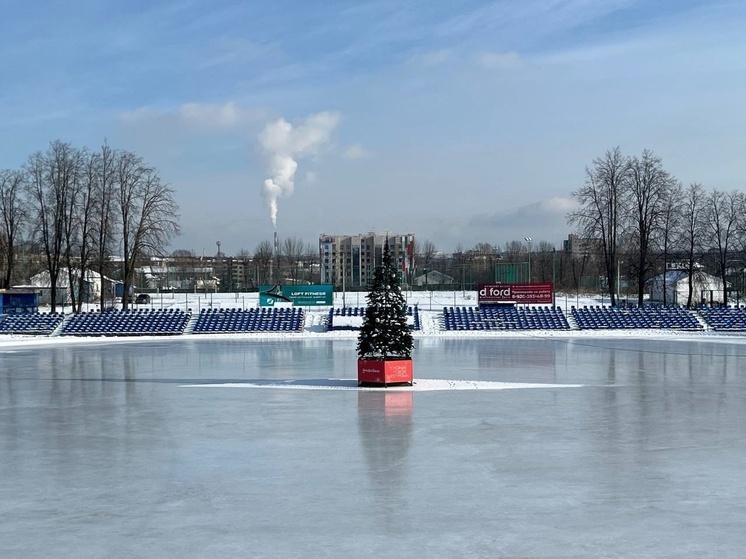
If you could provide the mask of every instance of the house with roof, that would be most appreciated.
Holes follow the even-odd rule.
[[[667,304],[676,305],[687,305],[689,290],[689,275],[686,270],[673,266],[664,273],[654,277],[648,282],[651,302],[661,303],[665,300]],[[722,287],[722,281],[718,277],[704,272],[701,266],[697,265],[692,276],[693,282],[693,288],[692,303],[696,305],[703,304],[722,304],[725,300]],[[730,282],[726,285],[730,289]]]
[[[103,288],[106,298],[114,298],[116,282],[92,270],[85,270],[83,293],[75,299],[82,298],[83,302],[98,302]],[[39,304],[50,304],[51,283],[49,271],[43,271],[30,278],[29,286],[20,287],[32,287],[41,293]],[[71,303],[68,268],[60,268],[57,280],[57,304],[62,305]],[[73,288],[77,294],[80,271],[73,269]]]

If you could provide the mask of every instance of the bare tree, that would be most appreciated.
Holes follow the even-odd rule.
[[[652,241],[661,226],[666,202],[672,189],[675,185],[675,180],[663,167],[661,159],[648,150],[644,150],[641,157],[635,157],[630,160],[629,166],[631,178],[628,182],[629,186],[630,235],[636,245],[636,253],[637,259],[636,266],[638,301],[638,305],[642,307],[646,281],[654,264],[654,260],[652,252]]]
[[[658,237],[661,245],[663,262],[663,304],[668,305],[667,294],[667,272],[669,259],[673,244],[675,247],[674,238],[680,228],[683,217],[681,209],[681,201],[683,197],[683,189],[677,181],[672,187],[663,203],[663,207],[661,215],[661,224]]]
[[[83,152],[73,147],[69,153],[68,161],[69,169],[68,196],[65,204],[62,209],[63,233],[64,239],[63,254],[67,275],[67,281],[70,300],[73,311],[78,307],[78,303],[82,295],[82,290],[79,291],[75,288],[84,283],[85,272],[82,267],[78,268],[74,259],[76,248],[80,240],[80,202],[82,184]]]
[[[292,283],[297,283],[299,266],[302,260],[304,252],[304,244],[303,240],[297,237],[287,237],[282,240],[281,252],[285,259],[286,270],[289,274],[292,280]]]
[[[6,266],[4,275],[0,280],[0,287],[7,288],[11,286],[16,258],[16,247],[27,219],[27,209],[22,195],[25,185],[25,174],[20,171],[7,169],[0,172],[0,243]]]
[[[715,190],[707,198],[706,202],[710,237],[716,261],[716,269],[722,284],[723,294],[723,304],[728,305],[727,280],[728,263],[733,253],[733,248],[737,241],[739,219],[743,206],[743,194],[737,191],[727,193]]]
[[[621,148],[617,147],[606,152],[602,157],[594,159],[593,166],[585,171],[586,177],[584,185],[572,193],[572,197],[579,203],[579,209],[568,214],[568,222],[578,228],[580,234],[588,238],[596,238],[600,239],[602,249],[605,274],[610,289],[611,305],[616,305],[615,276],[619,238],[623,225],[624,210],[623,205],[624,195],[628,191],[631,178],[631,168],[629,159],[622,155]]]
[[[51,311],[56,313],[57,297],[57,289],[65,238],[65,209],[69,206],[70,188],[75,172],[75,151],[70,144],[57,140],[51,143],[46,153],[37,152],[30,157],[26,165],[31,216],[35,225],[34,233],[39,240],[43,250],[50,282]]]
[[[416,266],[425,270],[429,270],[433,269],[433,262],[437,252],[435,244],[426,238],[422,241],[415,240],[415,246],[414,251]]]
[[[196,254],[194,250],[190,249],[177,249],[171,252],[171,256],[174,258],[187,258],[192,259],[196,258]]]
[[[503,255],[506,262],[511,263],[522,262],[525,258],[527,254],[527,245],[521,241],[510,241],[505,244]]]
[[[115,175],[117,191],[117,203],[120,216],[123,263],[123,290],[122,302],[123,310],[128,308],[130,286],[134,284],[136,265],[143,256],[160,253],[171,238],[179,232],[177,211],[178,207],[173,197],[174,191],[167,185],[162,183],[156,170],[146,165],[140,157],[128,152],[123,152],[117,159],[117,165]]]
[[[100,174],[100,167],[98,154],[85,153],[82,172],[81,184],[79,190],[77,211],[78,243],[77,251],[78,265],[80,272],[78,276],[78,294],[79,292],[77,312],[82,312],[83,295],[90,265],[91,255],[95,241],[94,232],[94,223],[96,219],[96,207],[98,186],[101,179]],[[100,282],[102,293],[105,285],[102,275]]]
[[[105,142],[99,152],[92,157],[90,164],[97,167],[98,180],[94,184],[95,190],[92,194],[95,199],[94,214],[91,224],[91,232],[96,270],[99,274],[101,282],[100,308],[103,312],[105,307],[106,293],[104,278],[108,271],[107,266],[111,254],[117,227],[117,221],[113,216],[115,189],[115,176],[117,153]]]
[[[309,242],[309,243],[304,244],[303,255],[303,264],[308,273],[308,277],[307,278],[310,283],[320,283],[320,255],[318,247]]]
[[[590,255],[587,253],[582,253],[582,254],[572,258],[571,261],[571,269],[574,287],[576,292],[576,296],[579,294],[583,279],[589,266]]]
[[[257,281],[257,285],[266,284],[270,281],[271,275],[271,267],[274,254],[273,242],[266,240],[260,242],[255,249],[253,260],[255,265]]]
[[[535,282],[538,277],[538,281],[543,282],[554,281],[556,259],[555,248],[549,241],[539,241],[533,250],[532,257],[532,276]]]
[[[693,300],[695,277],[695,272],[697,260],[702,253],[706,234],[706,221],[707,217],[706,206],[707,196],[701,184],[692,182],[682,195],[680,208],[681,214],[680,228],[677,228],[680,248],[685,258],[685,262],[688,279],[688,287],[687,308],[693,308]]]
[[[495,263],[499,255],[499,249],[494,245],[487,242],[478,242],[470,252],[473,278],[478,283],[489,283],[494,281],[496,273],[495,267]]]

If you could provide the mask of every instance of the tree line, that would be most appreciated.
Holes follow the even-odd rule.
[[[0,267],[4,270],[0,286],[4,288],[10,287],[17,276],[18,250],[22,246],[30,247],[29,251],[41,257],[40,268],[49,274],[51,311],[56,312],[58,281],[62,273],[66,273],[72,305],[76,313],[81,311],[88,272],[92,270],[104,277],[111,270],[113,253],[121,257],[122,303],[125,310],[129,302],[127,295],[134,282],[136,266],[144,256],[159,253],[179,231],[178,208],[172,188],[161,180],[158,170],[132,152],[113,148],[105,142],[98,151],[77,147],[56,139],[46,150],[33,153],[20,169],[7,169],[0,171]],[[103,310],[105,292],[101,289],[101,306]]]
[[[460,245],[452,255],[441,254],[430,240],[416,241],[414,274],[437,270],[453,279],[449,286],[473,289],[477,284],[496,281],[496,263],[529,263],[532,282],[554,281],[557,290],[591,288],[587,280],[603,277],[603,289],[609,292],[612,304],[618,303],[622,262],[627,281],[633,280],[638,305],[642,303],[648,280],[673,262],[682,263],[689,280],[688,306],[696,304],[694,284],[701,265],[719,278],[727,302],[727,279],[736,265],[743,269],[746,262],[746,196],[739,191],[706,190],[699,182],[683,186],[654,153],[646,149],[640,156],[627,156],[616,146],[587,166],[583,185],[571,194],[578,208],[567,216],[569,225],[594,248],[575,255],[546,242],[508,241],[503,247],[482,241],[469,250]],[[116,149],[105,143],[98,150],[81,149],[59,140],[51,142],[46,151],[33,153],[21,168],[0,170],[0,287],[5,288],[37,271],[48,271],[53,311],[56,305],[58,278],[66,272],[74,309],[80,311],[87,270],[94,270],[103,276],[118,271],[126,294],[136,282],[136,269],[147,256],[159,255],[179,231],[178,212],[173,189],[162,181],[157,170],[133,152]],[[318,281],[319,257],[317,247],[296,237],[282,239],[276,254],[272,241],[261,241],[253,251],[242,249],[233,260],[243,261],[246,273],[239,288],[288,280],[295,282]],[[193,251],[181,250],[172,253],[185,262],[195,257]],[[27,253],[26,270],[18,270],[20,247]],[[221,287],[233,290],[230,280]]]
[[[585,171],[585,183],[571,194],[579,208],[568,215],[568,221],[584,237],[599,240],[601,266],[609,288],[612,306],[617,302],[619,264],[622,259],[629,262],[631,275],[635,278],[638,304],[642,305],[646,282],[655,274],[667,269],[667,263],[681,262],[689,280],[687,307],[696,304],[694,285],[700,266],[704,266],[719,278],[722,287],[724,303],[728,302],[728,274],[737,266],[743,268],[746,243],[746,196],[740,191],[708,190],[697,182],[685,186],[663,166],[662,159],[647,149],[639,156],[626,156],[617,146],[596,159]],[[666,298],[666,280],[664,275],[663,292]]]

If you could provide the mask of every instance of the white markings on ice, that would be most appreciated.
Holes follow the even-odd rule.
[[[366,391],[375,390],[398,391],[444,391],[467,390],[499,390],[522,389],[571,388],[580,388],[585,385],[578,384],[522,383],[509,382],[456,380],[424,379],[416,379],[413,386],[403,385],[390,386],[386,388],[380,387],[358,387],[357,380],[353,379],[306,379],[308,380],[268,381],[255,381],[220,383],[190,384],[179,385],[184,388],[263,388],[313,390],[347,390]]]

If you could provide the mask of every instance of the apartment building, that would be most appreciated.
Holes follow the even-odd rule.
[[[321,283],[330,283],[341,289],[367,289],[372,281],[374,269],[382,263],[383,248],[387,235],[370,232],[353,236],[321,234],[319,238],[320,271]],[[414,271],[414,250],[415,234],[388,235],[389,247],[401,273],[400,281],[405,284],[411,282],[411,276]]]

